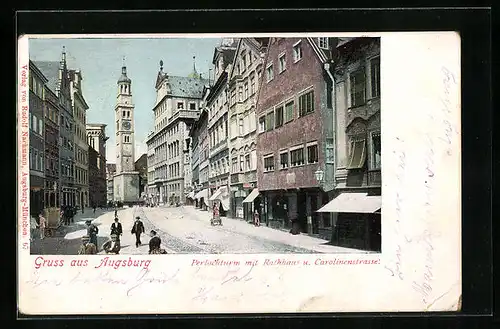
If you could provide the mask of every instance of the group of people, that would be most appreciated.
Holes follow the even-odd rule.
[[[106,253],[110,253],[119,254],[121,247],[121,237],[123,233],[122,225],[115,213],[115,217],[110,229],[110,239],[101,246]],[[78,254],[82,255],[85,254],[97,254],[99,251],[97,239],[97,235],[99,231],[96,225],[89,220],[87,222],[87,234],[82,239],[82,244],[79,250]],[[166,254],[167,252],[161,248],[161,239],[157,236],[157,232],[151,229],[150,236],[151,238],[149,242],[149,254]],[[136,241],[136,248],[142,245],[141,236],[145,231],[144,225],[137,215],[131,231],[131,234],[135,235]]]
[[[39,236],[42,241],[45,237],[45,231],[47,222],[42,212],[40,212],[38,217],[38,221],[34,218],[36,217],[31,217],[30,228],[30,241],[33,241],[35,237],[37,234],[37,229],[39,232]]]

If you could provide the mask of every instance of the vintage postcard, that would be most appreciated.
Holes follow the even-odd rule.
[[[458,311],[461,305],[461,174],[460,35],[454,32],[368,33],[109,35],[25,35],[18,39],[18,279],[18,308],[23,315],[265,313]]]

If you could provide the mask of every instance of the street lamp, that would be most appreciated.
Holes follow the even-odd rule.
[[[319,184],[320,183],[323,181],[324,174],[324,171],[319,167],[318,168],[315,172],[315,177]]]

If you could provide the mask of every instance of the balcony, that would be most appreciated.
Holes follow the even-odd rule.
[[[175,113],[168,119],[168,123],[170,123],[176,120],[176,119],[183,120],[192,121],[190,120],[195,120],[199,117],[199,113],[201,113],[197,110],[186,110],[180,109],[182,110],[179,110]]]

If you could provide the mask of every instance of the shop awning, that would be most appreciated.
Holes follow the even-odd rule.
[[[194,196],[194,199],[199,200],[199,199],[204,198],[206,201],[208,194],[208,189],[204,189],[200,191]]]
[[[254,201],[254,200],[259,194],[258,188],[254,188],[250,194],[241,202],[246,203],[250,203]]]
[[[223,191],[224,187],[219,187],[216,191],[209,199],[209,201],[214,201],[220,198],[221,195]]]
[[[373,213],[378,211],[381,207],[382,201],[380,196],[370,196],[366,193],[342,193],[336,198],[332,200],[327,204],[318,210],[316,212],[324,212],[347,213]]]

